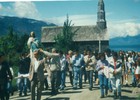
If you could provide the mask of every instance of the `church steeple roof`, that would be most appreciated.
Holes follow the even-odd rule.
[[[98,6],[97,19],[97,26],[101,29],[106,29],[106,21],[105,15],[105,11],[104,7],[105,9],[104,2],[103,0],[99,0],[98,2]]]
[[[99,3],[103,3],[103,0],[99,0]]]
[[[99,0],[98,5],[98,11],[101,10],[105,11],[104,10],[104,1],[103,0]]]

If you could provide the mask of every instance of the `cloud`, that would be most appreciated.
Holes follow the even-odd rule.
[[[72,24],[74,24],[74,26],[78,26],[89,25],[95,25],[96,24],[97,16],[95,15],[69,15],[69,20],[72,20]],[[46,21],[56,24],[60,26],[63,26],[64,21],[66,20],[66,16],[62,16],[60,17],[46,18]]]
[[[139,34],[140,34],[140,23],[136,23],[138,19],[126,19],[128,20],[107,21],[107,24],[109,36],[110,38],[121,37],[131,36],[135,36]],[[72,20],[72,24],[74,24],[74,26],[92,25],[96,25],[97,20],[97,16],[95,15],[69,15],[69,20]],[[56,24],[60,26],[63,26],[64,21],[66,20],[66,16],[63,16],[59,17],[47,18],[46,21],[49,22]]]
[[[110,34],[110,38],[119,37],[134,36],[135,36],[139,34],[140,34],[140,23],[135,23],[137,22],[131,20],[127,21],[129,20],[125,20],[118,22],[114,22],[108,23],[108,33]]]
[[[27,1],[29,2],[25,1],[27,2],[15,2],[13,6],[14,8],[14,10],[17,16],[30,18],[34,18],[38,19],[39,17],[39,13],[37,9],[36,8],[35,4],[33,2]]]
[[[73,22],[75,26],[79,26],[88,25],[95,25],[96,24],[97,16],[95,15],[72,15],[74,16],[70,16],[70,18]]]

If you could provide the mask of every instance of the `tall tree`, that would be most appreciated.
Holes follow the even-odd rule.
[[[55,46],[57,49],[62,51],[66,53],[67,51],[74,48],[74,44],[73,39],[74,36],[78,30],[79,29],[75,29],[75,31],[73,27],[75,25],[70,23],[73,21],[69,21],[69,17],[67,14],[67,18],[65,22],[64,21],[63,29],[62,33],[59,33],[55,38],[56,45]]]
[[[12,62],[15,66],[16,65],[19,59],[19,54],[24,51],[27,51],[27,40],[29,36],[25,34],[24,35],[20,35],[20,36],[16,34],[11,26],[10,26],[8,30],[8,34],[4,35],[0,37],[0,51],[4,52],[6,54],[8,61]]]

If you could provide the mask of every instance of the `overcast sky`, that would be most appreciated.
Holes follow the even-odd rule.
[[[48,0],[43,1],[39,0],[34,1],[24,0],[1,0],[0,3],[0,15],[5,16],[12,16],[25,17],[50,22],[62,26],[65,20],[66,20],[66,16],[68,13],[70,19],[75,26],[84,25],[96,25],[97,17],[97,10],[98,0],[52,0],[48,1]],[[117,37],[119,36],[124,37],[128,35],[130,36],[134,36],[140,34],[140,0],[104,0],[105,6],[106,16],[108,31],[110,35],[110,38]]]

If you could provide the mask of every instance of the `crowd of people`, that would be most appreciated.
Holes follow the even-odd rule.
[[[66,76],[68,76],[71,85],[74,90],[77,89],[81,89],[83,88],[83,84],[84,82],[88,82],[90,91],[94,88],[93,83],[95,80],[97,85],[98,84],[99,84],[100,90],[100,98],[103,98],[108,96],[108,92],[112,92],[114,96],[114,99],[118,99],[117,98],[121,99],[122,95],[121,90],[122,86],[127,86],[131,84],[135,87],[138,86],[139,88],[140,76],[140,53],[132,51],[122,51],[116,52],[109,49],[107,49],[101,53],[97,53],[92,50],[88,50],[82,51],[75,49],[77,50],[70,50],[66,53],[65,53],[54,48],[53,47],[51,51],[44,50],[40,48],[39,43],[39,42],[35,36],[35,32],[31,32],[30,37],[27,43],[30,49],[30,53],[22,53],[19,60],[18,73],[17,81],[17,85],[19,93],[19,96],[27,96],[28,90],[31,92],[31,100],[35,100],[35,97],[37,100],[41,100],[41,96],[44,86],[47,90],[50,85],[51,91],[51,95],[57,95],[60,91],[65,89],[66,85]],[[13,75],[8,64],[4,59],[4,53],[0,52],[0,100],[9,100],[10,92],[11,94],[10,88],[7,88],[12,86],[11,82],[13,79]],[[131,82],[128,82],[129,76],[130,73],[132,76],[132,78]],[[36,91],[36,86],[37,88],[37,94]]]

